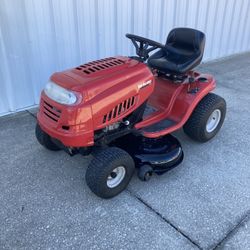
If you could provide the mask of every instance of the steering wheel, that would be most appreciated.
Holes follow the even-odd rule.
[[[163,49],[168,55],[168,52],[171,52],[177,54],[181,53],[179,51],[179,50],[173,47],[168,45],[164,45],[155,41],[139,36],[132,34],[126,34],[126,37],[130,39],[135,47],[136,49],[136,54],[144,61],[148,59],[149,55],[149,53],[156,49],[160,48]]]
[[[149,39],[139,36],[131,34],[126,34],[126,37],[130,39],[135,47],[136,49],[136,53],[140,58],[144,60],[144,61],[148,59],[149,55],[150,52],[154,50],[163,46],[163,45],[159,43]]]

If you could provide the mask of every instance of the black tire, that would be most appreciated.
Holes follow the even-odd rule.
[[[213,93],[209,93],[200,101],[194,110],[192,114],[186,123],[183,128],[185,133],[192,139],[201,142],[206,142],[213,138],[218,132],[220,129],[224,121],[226,113],[226,104],[225,100],[221,97]],[[220,118],[218,118],[218,123],[214,128],[212,131],[208,131],[207,128],[207,123],[210,117],[215,110],[216,113],[216,109],[220,111]]]
[[[153,168],[149,165],[144,165],[140,167],[138,171],[138,178],[142,181],[149,181],[149,180],[151,177],[153,173]]]
[[[119,148],[115,147],[109,147],[97,153],[94,157],[87,169],[85,177],[88,186],[93,193],[102,198],[111,198],[117,195],[124,190],[127,186],[133,175],[135,167],[134,162],[131,156],[125,151]],[[124,175],[120,182],[114,187],[110,187],[108,183],[108,178],[117,178],[112,176],[114,170],[118,169],[118,167],[123,168],[125,171]]]
[[[44,132],[38,124],[36,124],[35,134],[38,141],[42,146],[49,150],[53,151],[57,151],[61,150],[56,144],[52,142],[51,138],[48,134]]]

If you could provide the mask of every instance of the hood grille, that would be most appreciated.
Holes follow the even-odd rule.
[[[45,101],[43,101],[43,113],[49,118],[55,122],[58,122],[59,118],[60,120],[61,110],[59,110],[47,102]]]
[[[89,75],[99,71],[115,67],[119,65],[125,64],[124,63],[124,61],[120,59],[112,57],[108,57],[110,58],[107,58],[90,62],[79,66],[74,69],[81,71],[86,74]]]

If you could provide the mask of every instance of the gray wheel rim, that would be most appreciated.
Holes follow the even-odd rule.
[[[114,169],[113,168],[112,174],[111,172],[107,179],[107,186],[110,188],[114,188],[118,186],[123,180],[125,176],[126,172],[126,170],[124,166],[119,166]]]
[[[213,132],[217,127],[221,119],[221,111],[219,109],[215,109],[211,114],[208,119],[206,125],[206,131],[209,133]]]

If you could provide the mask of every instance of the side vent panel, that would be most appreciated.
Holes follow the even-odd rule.
[[[103,116],[103,124],[109,121],[118,117],[128,110],[134,106],[135,102],[135,96],[134,96],[127,99],[117,105],[108,113]]]

